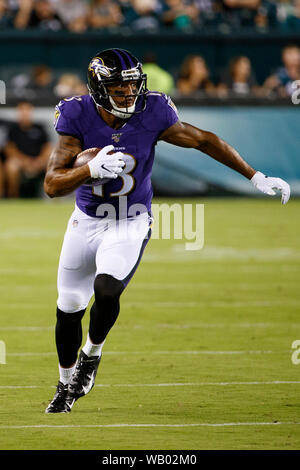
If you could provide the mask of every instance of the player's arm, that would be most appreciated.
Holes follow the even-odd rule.
[[[225,165],[237,171],[249,179],[251,179],[256,172],[248,163],[244,161],[237,151],[227,143],[213,133],[202,130],[187,123],[177,121],[176,123],[161,134],[160,139],[177,146],[197,149]]]
[[[91,174],[88,165],[76,168],[72,168],[72,166],[76,156],[82,151],[81,141],[73,136],[61,135],[57,143],[50,156],[44,182],[44,190],[49,197],[55,197],[67,195],[72,192],[78,187],[90,178]]]
[[[160,135],[160,139],[177,146],[197,149],[230,168],[238,172],[250,180],[255,187],[262,192],[269,195],[276,195],[274,189],[280,190],[282,194],[281,202],[284,204],[288,202],[290,195],[290,188],[288,184],[280,178],[269,177],[251,167],[239,154],[234,148],[213,133],[202,130],[187,123],[178,121],[167,129]]]
[[[76,157],[82,150],[81,141],[74,136],[60,136],[59,140],[50,157],[44,183],[44,189],[47,195],[51,197],[63,196],[72,192],[91,178],[96,179],[110,178],[113,179],[117,178],[119,173],[121,173],[125,163],[123,159],[124,155],[120,152],[116,152],[111,155],[109,153],[114,151],[114,146],[110,145],[106,146],[99,150],[96,156],[86,164],[80,167],[72,168]]]

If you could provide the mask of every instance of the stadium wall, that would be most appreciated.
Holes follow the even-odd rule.
[[[227,33],[220,33],[215,30],[183,32],[173,31],[151,34],[151,33],[123,31],[120,29],[119,33],[86,32],[85,34],[73,34],[69,32],[51,32],[36,30],[16,31],[0,31],[0,58],[1,76],[4,81],[9,78],[10,66],[32,64],[46,64],[54,69],[81,70],[85,73],[89,60],[100,50],[112,47],[121,47],[129,50],[142,59],[145,53],[150,51],[156,53],[158,64],[168,70],[176,77],[180,66],[187,54],[199,54],[204,57],[210,70],[214,71],[211,78],[216,79],[213,75],[227,66],[230,59],[235,56],[246,55],[252,62],[258,82],[261,83],[278,65],[281,61],[281,51],[284,46],[292,43],[300,46],[300,36],[296,33],[289,33],[277,31],[273,33],[258,33],[254,30],[245,30],[241,32],[228,31]]]

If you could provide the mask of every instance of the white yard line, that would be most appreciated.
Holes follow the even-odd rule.
[[[15,326],[1,327],[0,325],[0,331],[24,331],[28,332],[33,331],[47,331],[54,330],[54,326],[43,327],[37,326]]]
[[[285,299],[281,300],[272,301],[266,300],[257,300],[253,301],[249,300],[245,301],[210,301],[212,300],[204,301],[192,301],[194,302],[178,301],[151,302],[151,307],[164,308],[178,308],[182,309],[191,308],[199,308],[199,309],[207,307],[220,308],[239,308],[260,307],[291,306],[299,306],[299,301],[296,299]],[[12,303],[9,301],[2,301],[1,304],[3,310],[11,309],[20,310],[36,309],[45,310],[45,304],[28,303],[24,302],[16,303],[17,302]],[[136,307],[141,309],[148,308],[147,302],[143,301],[129,302],[131,301],[126,301],[122,304],[124,309],[129,308]]]
[[[142,384],[138,383],[132,384],[96,384],[95,387],[104,388],[118,387],[119,388],[153,387],[192,387],[215,386],[231,386],[240,385],[244,386],[261,385],[289,385],[294,384],[299,385],[300,381],[290,381],[277,380],[273,381],[243,381],[221,382],[201,382],[179,383],[164,383]],[[46,386],[30,385],[1,385],[0,389],[30,389],[43,388]],[[52,389],[55,386],[51,386]]]
[[[102,354],[109,355],[148,355],[146,356],[153,355],[239,355],[258,354],[256,355],[265,354],[275,354],[290,353],[290,350],[280,350],[276,351],[268,350],[252,350],[246,351],[240,350],[232,351],[224,350],[226,351],[206,350],[197,350],[183,351],[178,350],[174,351],[107,351]],[[51,352],[19,352],[11,353],[7,352],[6,356],[15,357],[42,356],[49,356],[56,355],[55,351]]]
[[[68,428],[72,429],[77,428],[122,428],[126,427],[137,428],[152,428],[160,427],[164,428],[166,427],[173,428],[196,427],[222,427],[245,426],[265,426],[296,425],[296,426],[300,425],[300,422],[281,422],[276,421],[272,422],[239,422],[217,423],[199,423],[177,424],[143,424],[145,423],[138,424],[134,423],[106,424],[98,424],[94,425],[90,424],[84,425],[47,425],[43,424],[37,425],[16,425],[0,426],[0,429],[6,430],[15,429],[36,429],[34,428],[43,429],[53,428],[58,429],[64,429]]]
[[[235,328],[239,329],[256,328],[281,328],[285,327],[290,328],[300,328],[300,322],[291,323],[271,322],[263,322],[251,323],[247,322],[235,323],[214,323],[196,322],[180,324],[181,323],[157,323],[151,322],[151,325],[130,324],[120,323],[115,327],[122,330],[123,328],[130,329],[148,330],[151,328],[155,329],[159,328],[176,330],[201,328],[202,329],[212,329]],[[54,325],[50,325],[48,326],[0,326],[0,332],[3,331],[50,331],[54,329]]]
[[[0,389],[32,389],[41,388],[40,386],[30,385],[16,385],[14,386],[2,385],[1,384]]]
[[[4,302],[6,301],[2,301],[1,304],[3,310],[11,309],[15,309],[16,311],[23,310],[33,310],[31,309],[45,310],[45,304],[29,303],[22,302],[18,303],[11,303],[10,301]]]
[[[190,302],[182,301],[171,301],[151,302],[151,306],[161,308],[188,308],[199,307],[197,308],[210,307],[223,308],[225,307],[230,308],[237,307],[241,308],[242,307],[264,307],[281,306],[285,306],[290,305],[299,306],[299,301],[296,299],[284,299],[282,300],[276,300],[272,301],[266,300],[261,300],[233,301],[232,300],[226,301],[210,301],[212,300],[204,301],[202,300]],[[126,300],[123,304],[123,308],[139,307],[140,308],[148,308],[146,301],[126,302]]]
[[[190,386],[194,387],[203,386],[219,386],[242,385],[270,385],[293,384],[300,384],[300,381],[262,381],[264,382],[256,381],[249,382],[209,382],[187,383],[167,383],[145,384],[99,384],[94,387],[169,387],[186,386],[190,387]]]
[[[2,240],[21,239],[35,239],[37,238],[41,240],[46,238],[47,239],[57,238],[63,235],[61,231],[41,230],[33,230],[22,228],[22,231],[18,230],[10,230],[4,231],[0,233],[0,239]]]

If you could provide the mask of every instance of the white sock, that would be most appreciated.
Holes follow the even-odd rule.
[[[61,382],[65,385],[69,383],[72,375],[75,369],[75,365],[69,368],[64,368],[59,365],[59,372],[60,382]]]
[[[102,343],[98,344],[93,344],[90,339],[89,335],[87,335],[87,339],[85,344],[82,350],[88,357],[95,356],[101,356],[102,348],[105,342],[105,339]]]

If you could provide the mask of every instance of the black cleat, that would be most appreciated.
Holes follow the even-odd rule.
[[[67,402],[68,388],[68,384],[64,385],[63,383],[59,381],[57,387],[56,392],[53,399],[48,406],[45,411],[45,413],[67,413],[71,411],[71,408]]]
[[[101,358],[97,356],[88,357],[82,350],[79,355],[75,370],[69,383],[68,388],[68,393],[67,402],[70,408],[71,408],[76,400],[90,392],[94,385],[97,371]]]

